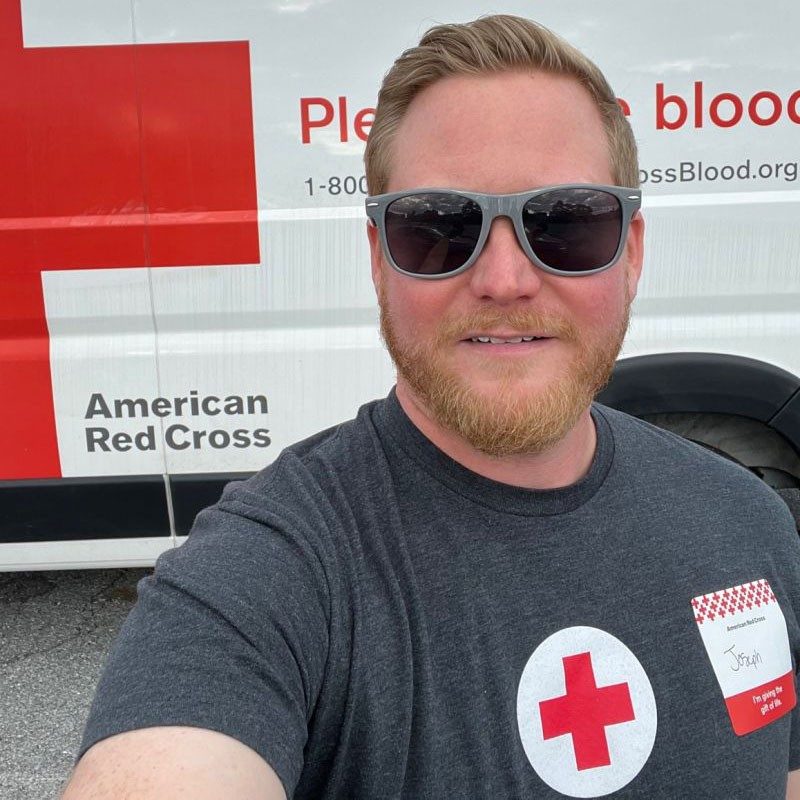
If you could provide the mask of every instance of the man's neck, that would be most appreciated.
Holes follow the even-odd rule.
[[[414,425],[437,447],[461,465],[478,474],[499,482],[528,489],[554,489],[574,484],[587,474],[591,466],[597,443],[595,426],[588,408],[579,418],[576,424],[563,439],[544,452],[503,457],[492,457],[475,449],[460,436],[438,424],[403,381],[398,381],[396,389],[399,402],[404,411]]]

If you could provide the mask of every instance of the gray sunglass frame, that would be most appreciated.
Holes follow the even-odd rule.
[[[608,185],[575,183],[554,185],[511,194],[487,194],[440,187],[418,188],[366,197],[365,203],[366,213],[370,222],[378,228],[382,248],[389,265],[403,275],[426,280],[439,280],[455,276],[469,269],[479,257],[488,238],[492,224],[497,217],[505,216],[511,220],[518,242],[528,258],[539,268],[549,273],[561,276],[578,277],[596,274],[609,269],[619,260],[626,242],[631,220],[641,206],[641,189]],[[561,270],[548,266],[536,256],[525,235],[522,220],[522,209],[529,200],[539,195],[562,189],[583,189],[603,191],[614,196],[620,203],[622,219],[620,237],[616,251],[608,263],[592,270],[582,271],[571,271]],[[385,223],[386,210],[392,202],[405,197],[433,193],[456,195],[476,202],[482,211],[482,224],[481,231],[473,252],[466,262],[456,270],[439,274],[427,274],[410,272],[401,268],[394,260],[389,249]]]

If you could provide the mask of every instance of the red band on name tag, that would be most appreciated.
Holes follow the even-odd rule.
[[[726,698],[726,704],[735,733],[741,736],[766,725],[787,713],[794,707],[796,700],[794,675],[791,671],[775,680],[769,681],[748,691]]]

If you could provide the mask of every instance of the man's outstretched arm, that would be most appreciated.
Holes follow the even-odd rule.
[[[227,797],[242,800],[285,800],[286,796],[281,782],[274,771],[255,751],[230,736],[204,729],[188,727],[154,727],[127,732],[102,740],[89,749],[79,761],[61,800],[161,800],[184,797],[194,800],[222,800]]]
[[[800,800],[800,770],[796,770],[789,772],[787,789],[786,800]]]

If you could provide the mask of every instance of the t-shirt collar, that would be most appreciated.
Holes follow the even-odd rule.
[[[377,404],[375,411],[375,423],[380,434],[386,433],[393,444],[416,462],[434,479],[474,502],[505,513],[530,516],[540,516],[567,513],[576,509],[592,497],[604,482],[613,461],[614,449],[613,434],[609,423],[598,404],[592,404],[591,413],[597,430],[597,446],[591,466],[587,474],[576,483],[562,488],[542,490],[521,488],[490,479],[473,472],[457,462],[433,444],[411,421],[401,406],[394,387],[384,402]]]

